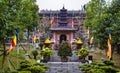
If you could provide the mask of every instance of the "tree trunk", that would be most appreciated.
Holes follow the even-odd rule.
[[[120,46],[118,46],[118,54],[120,54]]]
[[[4,52],[3,50],[4,54],[3,54],[2,67],[2,73],[5,73],[4,69],[4,65],[6,53],[6,44],[5,46],[6,39],[4,37],[3,42]]]
[[[36,60],[36,55],[34,55],[34,59]]]
[[[120,45],[118,43],[117,48],[117,53],[120,54]]]
[[[27,33],[27,40],[29,47],[30,50],[29,38],[29,28],[28,26]]]

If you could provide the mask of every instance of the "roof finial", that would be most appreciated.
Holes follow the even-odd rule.
[[[63,5],[63,9],[66,9],[64,7],[64,3]]]

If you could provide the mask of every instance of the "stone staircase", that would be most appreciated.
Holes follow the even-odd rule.
[[[82,73],[82,72],[79,68],[80,64],[81,65],[83,64],[79,62],[49,62],[47,63],[42,63],[45,65],[50,67],[51,68],[47,71],[45,72],[48,73]]]
[[[56,51],[54,50],[53,56],[51,58],[49,62],[45,63],[42,64],[49,66],[47,67],[51,67],[50,68],[47,72],[46,70],[46,73],[82,73],[82,72],[79,68],[80,65],[82,65],[82,63],[78,62],[78,58],[76,54],[76,51],[71,52],[73,53],[72,57],[68,57],[68,62],[61,62],[61,60],[59,56],[57,54],[58,51]]]

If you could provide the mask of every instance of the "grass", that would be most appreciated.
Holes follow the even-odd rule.
[[[90,52],[90,55],[94,56],[93,57],[93,61],[100,62],[102,62],[101,59],[104,58],[104,60],[109,60],[107,56],[106,55],[105,51],[103,49],[102,51],[97,49],[96,48],[95,52]],[[120,55],[114,52],[112,56],[114,64],[115,67],[120,68]]]
[[[14,67],[16,70],[19,66],[19,64],[21,61],[26,59],[25,56],[26,58],[26,54],[24,50],[20,47],[15,47],[14,51],[13,49],[11,53],[10,51],[10,54],[6,56],[4,63],[5,61],[4,66],[4,68],[6,72],[4,73],[10,73],[6,71],[14,70]],[[32,59],[33,59],[33,56],[31,52],[33,51],[31,50],[34,50],[32,46],[28,47],[30,46],[24,46],[24,47]],[[0,73],[2,72],[2,62],[3,56],[0,56]],[[40,59],[40,51],[38,48],[39,56],[38,54],[37,59]],[[19,54],[17,54],[17,48],[21,49],[19,50]],[[11,62],[11,63],[8,61],[9,59]],[[0,54],[2,53],[1,51]]]
[[[120,68],[120,55],[116,53],[114,53],[113,56],[113,61],[115,62],[115,66],[119,68]]]

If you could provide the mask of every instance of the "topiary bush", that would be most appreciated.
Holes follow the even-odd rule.
[[[82,48],[78,50],[77,55],[79,57],[79,61],[83,63],[89,62],[86,60],[85,61],[85,57],[89,54],[89,51],[87,49],[83,48]]]
[[[72,51],[71,47],[68,42],[64,41],[60,44],[58,51],[58,56],[60,56],[62,61],[67,61],[67,59],[68,61],[67,56],[72,56]]]
[[[45,62],[49,61],[50,58],[53,54],[53,50],[51,50],[51,49],[47,47],[45,48],[41,51],[41,55],[43,56],[43,62]]]
[[[109,65],[113,66],[114,64],[114,62],[109,60],[105,60],[103,63],[107,65]]]
[[[78,57],[86,57],[89,53],[90,52],[86,49],[84,48],[80,48],[82,49],[79,49],[77,53]]]

